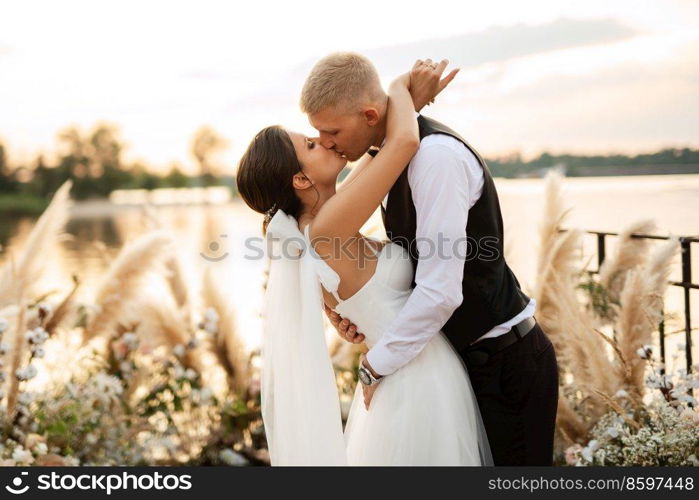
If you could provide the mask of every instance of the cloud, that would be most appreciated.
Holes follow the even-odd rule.
[[[398,73],[411,65],[416,58],[436,57],[449,59],[453,66],[468,67],[566,48],[619,41],[636,36],[638,32],[614,19],[579,20],[559,19],[549,23],[538,25],[516,25],[490,28],[484,31],[437,39],[428,40],[365,51],[366,55],[371,58],[383,73]]]
[[[487,154],[515,149],[532,152],[548,149],[556,151],[647,151],[666,146],[698,145],[695,131],[699,128],[699,68],[691,63],[699,54],[699,40],[676,51],[674,57],[651,65],[637,61],[630,61],[587,74],[576,75],[548,74],[528,84],[515,87],[506,92],[493,92],[494,82],[484,82],[477,85],[463,86],[435,105],[436,118],[441,118],[462,132]]]
[[[389,76],[405,71],[411,67],[416,58],[429,56],[449,59],[451,67],[458,66],[462,68],[474,67],[493,62],[500,62],[561,49],[625,40],[639,33],[614,19],[574,20],[564,18],[540,25],[527,25],[521,24],[489,28],[479,32],[376,48],[363,51],[375,64],[382,75]],[[224,107],[228,110],[252,111],[262,106],[291,106],[295,108],[302,84],[317,59],[309,59],[285,69],[284,74],[249,94],[237,96]]]

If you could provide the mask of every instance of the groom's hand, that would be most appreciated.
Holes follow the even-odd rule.
[[[435,97],[454,79],[459,70],[458,68],[453,70],[444,78],[440,79],[448,64],[448,60],[443,60],[438,63],[433,63],[431,59],[417,60],[410,73],[410,92],[415,106],[415,110],[419,112],[424,106],[434,101]]]
[[[363,334],[357,332],[357,327],[347,319],[343,319],[340,315],[331,309],[326,305],[324,305],[325,312],[331,323],[335,328],[340,336],[345,340],[352,343],[357,344],[364,342],[365,338]]]

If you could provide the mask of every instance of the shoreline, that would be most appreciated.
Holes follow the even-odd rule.
[[[650,186],[659,191],[669,188],[699,188],[699,173],[687,173],[685,174],[668,174],[609,176],[564,177],[566,192],[598,192],[612,188],[632,191],[640,185],[646,188]],[[38,217],[48,205],[49,200],[29,195],[4,193],[0,195],[0,217]],[[78,201],[71,199],[69,211],[72,218],[106,217],[113,214],[115,210],[141,209],[147,205],[143,203],[115,203],[108,198],[97,198]],[[543,178],[516,178],[494,177],[499,190],[503,192],[522,192],[539,191],[543,189]],[[159,202],[150,206],[157,207],[166,207],[189,206],[193,207],[212,206],[223,206],[240,202],[240,198],[235,195],[225,202],[187,202]]]

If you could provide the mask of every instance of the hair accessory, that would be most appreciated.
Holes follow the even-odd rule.
[[[271,208],[266,211],[265,214],[265,223],[269,223],[275,214],[277,210],[277,205],[278,204],[274,203]]]

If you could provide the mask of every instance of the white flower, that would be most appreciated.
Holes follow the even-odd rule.
[[[210,321],[206,321],[204,324],[204,329],[208,334],[213,335],[217,333],[218,331],[218,323],[216,322]]]
[[[619,432],[617,428],[613,427],[609,427],[606,432],[607,432],[608,435],[613,438],[617,438],[619,436]]]
[[[3,355],[7,353],[12,347],[12,345],[7,343],[1,342],[0,343],[0,355]]]
[[[200,401],[204,404],[208,404],[210,401],[213,394],[212,390],[208,387],[203,387],[199,392]]]
[[[47,340],[49,336],[47,331],[41,327],[37,327],[32,330],[27,330],[25,333],[25,337],[30,343],[35,344],[40,344]]]
[[[17,402],[22,405],[27,405],[31,403],[34,399],[33,394],[29,392],[22,392],[24,393],[20,393],[17,399]]]
[[[35,357],[39,358],[43,358],[45,355],[45,351],[43,347],[39,346],[32,346],[32,352],[34,356]]]
[[[173,349],[173,353],[179,358],[183,357],[185,353],[185,346],[181,344],[176,344]]]
[[[135,333],[131,332],[127,332],[123,334],[122,339],[127,346],[128,346],[130,350],[135,350],[138,345],[138,337]]]
[[[582,449],[581,454],[584,459],[588,462],[593,462],[593,455],[595,451],[599,446],[598,440],[594,439],[588,443],[586,447]]]
[[[220,451],[219,456],[222,461],[227,464],[233,466],[238,466],[247,465],[247,460],[239,454],[229,448],[227,448]]]
[[[622,389],[620,389],[615,393],[614,397],[619,398],[624,398],[628,397],[628,392]]]
[[[0,318],[0,334],[4,333],[8,328],[9,326],[9,322],[4,318]]]
[[[39,442],[34,449],[39,455],[45,455],[48,451],[47,444],[43,442]]]
[[[34,461],[34,457],[30,451],[26,450],[20,445],[15,448],[12,455],[12,459],[19,463],[31,463]]]
[[[692,405],[693,406],[697,406],[697,400],[691,396],[690,396],[686,394],[680,394],[674,397],[679,400],[680,400]]]
[[[15,371],[16,377],[20,380],[29,380],[37,375],[37,370],[35,366],[30,364],[24,368],[20,368]]]
[[[640,348],[636,351],[639,356],[643,359],[649,359],[651,356],[653,351],[652,350],[652,346],[650,345],[645,345],[641,348]]]
[[[131,372],[132,368],[132,366],[130,362],[128,361],[122,361],[120,364],[120,370],[125,373],[127,373]]]
[[[205,321],[217,322],[219,320],[219,316],[217,312],[214,308],[210,307],[205,310],[204,317]]]
[[[647,377],[646,382],[647,386],[651,388],[655,388],[659,389],[671,387],[672,383],[669,376],[665,375],[656,376],[655,374],[652,374]]]
[[[47,331],[42,327],[36,327],[33,331],[35,339],[35,343],[40,344],[46,341],[49,337],[49,335]]]
[[[98,372],[93,377],[91,381],[99,393],[110,395],[111,394],[118,395],[123,392],[123,388],[119,380],[115,377],[102,372]]]
[[[197,376],[197,372],[190,368],[187,368],[184,374],[185,377],[190,380],[195,380]]]
[[[46,302],[42,302],[37,305],[38,310],[45,315],[47,315],[51,313],[53,309],[52,305]]]
[[[177,379],[181,378],[184,376],[185,372],[184,368],[180,365],[176,365],[174,368],[174,374]]]

